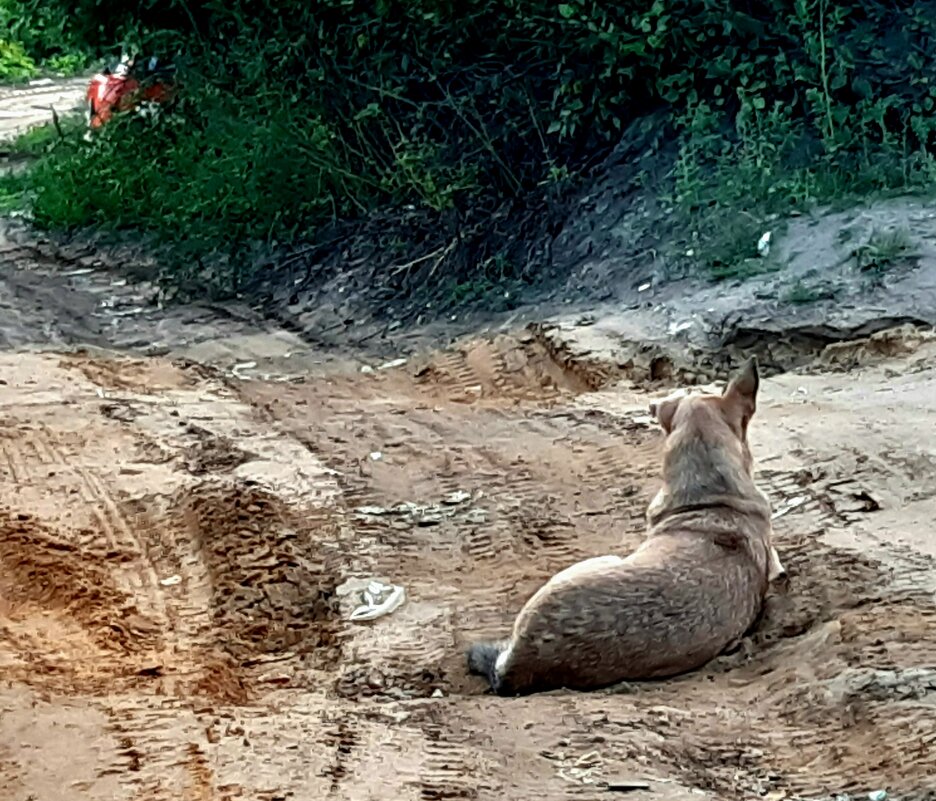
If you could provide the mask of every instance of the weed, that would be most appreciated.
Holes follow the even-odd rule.
[[[781,297],[782,302],[794,305],[804,305],[825,300],[831,300],[835,299],[835,293],[830,287],[815,283],[809,283],[802,279],[799,279],[784,291]]]
[[[879,275],[899,266],[905,266],[915,261],[919,256],[918,249],[908,230],[903,228],[886,231],[876,229],[871,233],[867,241],[852,250],[851,255],[858,270]]]
[[[46,124],[34,126],[13,138],[6,146],[12,155],[30,157],[38,157],[48,153],[59,146],[76,146],[80,138],[86,130],[86,119],[83,114],[77,113],[58,117],[52,122]]]

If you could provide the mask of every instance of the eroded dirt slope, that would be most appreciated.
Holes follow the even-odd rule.
[[[526,331],[456,346],[386,370],[320,372],[287,381],[224,381],[209,370],[161,359],[22,353],[0,354],[0,796],[16,801],[127,799],[513,799],[611,796],[596,783],[639,780],[651,785],[628,798],[821,798],[886,789],[897,799],[932,798],[936,788],[936,614],[933,560],[936,555],[936,347],[919,337],[895,360],[866,345],[839,354],[818,372],[768,379],[752,436],[762,482],[776,504],[778,545],[792,580],[771,598],[763,622],[738,651],[683,679],[592,694],[556,693],[522,699],[493,699],[464,671],[462,651],[471,638],[504,634],[518,608],[548,575],[584,556],[631,548],[641,539],[644,509],[655,488],[659,438],[644,415],[649,395],[669,389],[673,376],[637,388],[599,352],[557,360],[555,343]],[[406,587],[407,601],[396,613],[371,623],[351,623],[336,590],[346,579],[381,577]]]

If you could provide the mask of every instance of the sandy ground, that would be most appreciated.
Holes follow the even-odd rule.
[[[853,366],[846,372],[824,366],[767,380],[752,434],[761,482],[775,503],[778,546],[792,580],[771,597],[764,620],[739,649],[687,678],[590,694],[556,693],[516,700],[491,697],[464,671],[462,652],[470,638],[502,634],[523,602],[548,575],[583,556],[631,549],[641,538],[643,509],[655,488],[659,438],[644,416],[648,397],[667,388],[609,381],[601,371],[602,354],[558,359],[554,340],[521,332],[465,342],[395,367],[363,373],[321,368],[287,380],[237,380],[189,362],[16,349],[0,354],[0,499],[0,797],[14,801],[130,799],[541,799],[614,797],[602,783],[645,782],[628,799],[828,798],[886,789],[894,799],[936,798],[936,577],[935,573],[936,345],[920,337],[898,337],[896,350],[857,346],[836,355]],[[347,579],[381,577],[405,587],[408,599],[395,613],[373,622],[348,622],[352,600],[335,592]]]
[[[542,799],[856,799],[878,790],[899,801],[936,799],[936,342],[912,331],[832,346],[817,360],[777,353],[774,363],[800,367],[767,380],[751,434],[760,480],[775,504],[777,544],[791,577],[771,595],[762,621],[738,649],[691,676],[590,694],[554,693],[522,699],[494,699],[464,670],[463,649],[474,638],[502,635],[525,600],[550,574],[584,556],[630,550],[641,539],[644,509],[657,484],[659,435],[645,417],[647,401],[682,383],[722,378],[726,354],[659,357],[632,347],[643,326],[631,312],[573,315],[557,328],[513,328],[425,352],[425,339],[371,338],[342,350],[272,326],[247,310],[196,306],[160,309],[152,292],[109,273],[93,251],[63,257],[3,236],[0,246],[0,796],[11,801],[132,801]],[[408,599],[395,613],[373,622],[351,622],[344,582],[377,577],[404,586]],[[0,129],[24,123],[24,101],[0,94]],[[36,106],[66,102],[69,88],[37,91]]]

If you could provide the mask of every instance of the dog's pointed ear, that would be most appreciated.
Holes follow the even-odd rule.
[[[723,407],[728,416],[728,420],[739,426],[740,433],[742,437],[746,436],[748,426],[757,408],[756,399],[759,387],[759,372],[756,357],[750,357],[729,383],[723,394]]]
[[[666,434],[671,433],[674,416],[679,403],[679,398],[666,400],[656,403],[651,403],[649,409],[650,414],[654,417],[663,429]]]
[[[756,402],[756,398],[759,387],[759,369],[756,357],[752,356],[745,363],[739,371],[732,379],[724,391],[723,396],[734,396],[740,399],[749,400],[752,404]]]

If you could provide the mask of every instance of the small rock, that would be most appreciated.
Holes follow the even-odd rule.
[[[878,790],[872,792],[868,794],[868,801],[884,801],[888,798],[888,794],[886,790]]]

